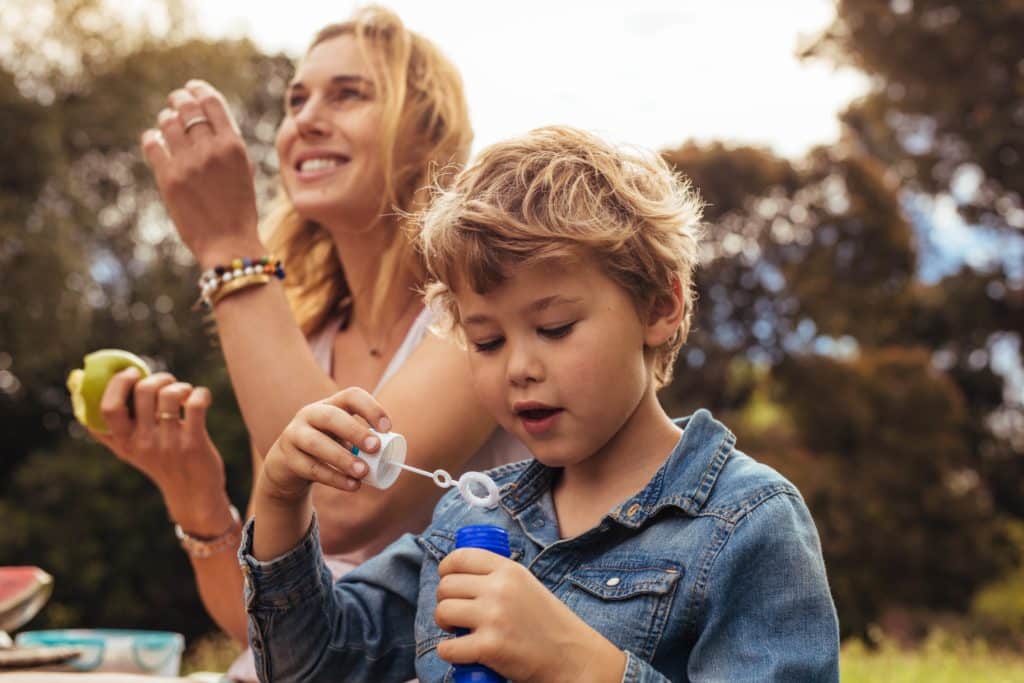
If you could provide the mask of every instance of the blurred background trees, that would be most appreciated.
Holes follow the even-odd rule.
[[[663,400],[673,414],[707,405],[738,431],[741,449],[776,466],[801,486],[819,527],[844,634],[860,634],[899,611],[1005,612],[1004,594],[1014,594],[1024,542],[1024,385],[1020,354],[1024,315],[1024,214],[1020,195],[1024,154],[1024,8],[1016,1],[862,0],[839,2],[835,24],[802,48],[805,58],[852,66],[872,76],[872,92],[843,111],[844,137],[838,144],[789,160],[759,148],[688,144],[663,154],[695,182],[709,203],[696,324]],[[199,40],[180,1],[150,2],[146,22],[128,23],[102,0],[6,0],[0,30],[0,131],[0,305],[0,564],[36,563],[56,575],[56,596],[32,626],[100,625],[180,629],[190,637],[210,629],[154,486],[87,439],[71,418],[63,379],[87,351],[106,346],[126,347],[215,392],[210,428],[227,462],[232,498],[242,508],[248,486],[247,443],[214,338],[194,311],[196,268],[173,234],[136,144],[171,89],[198,75],[225,91],[248,141],[264,197],[274,168],[271,143],[291,65],[285,57],[261,54],[251,43]],[[953,223],[987,258],[949,248],[940,236]]]
[[[700,297],[694,334],[664,399],[683,410],[708,402],[738,425],[741,446],[778,467],[800,485],[819,527],[844,633],[861,633],[888,613],[907,610],[966,611],[980,588],[1014,570],[1021,560],[1018,529],[1024,509],[1024,377],[1021,373],[1021,332],[1024,328],[1024,221],[1020,195],[1024,157],[1024,6],[1011,2],[975,3],[943,0],[839,1],[836,22],[804,49],[804,57],[855,66],[873,77],[872,91],[841,114],[845,132],[839,144],[790,162],[759,149],[688,145],[665,153],[667,159],[696,182],[709,203],[708,263],[699,276]],[[938,234],[952,223],[992,255],[983,260],[941,245]]]

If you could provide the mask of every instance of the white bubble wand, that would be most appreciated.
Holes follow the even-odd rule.
[[[402,435],[394,432],[383,433],[373,432],[379,437],[381,444],[377,453],[373,454],[354,448],[352,452],[367,463],[369,470],[363,481],[379,489],[388,489],[397,479],[402,469],[431,479],[438,487],[445,489],[456,486],[463,499],[471,506],[491,509],[497,506],[499,499],[499,490],[493,479],[484,473],[473,471],[466,472],[457,480],[443,468],[431,472],[404,463],[408,444]]]

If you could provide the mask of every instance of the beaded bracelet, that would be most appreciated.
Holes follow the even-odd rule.
[[[200,297],[199,302],[208,309],[230,294],[252,286],[267,284],[271,278],[284,279],[285,273],[281,260],[272,261],[268,255],[254,259],[246,258],[242,259],[236,258],[227,266],[217,266],[203,272],[199,279]]]

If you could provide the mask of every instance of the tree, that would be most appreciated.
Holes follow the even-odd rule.
[[[0,170],[0,421],[5,456],[0,462],[0,564],[39,564],[55,576],[55,595],[36,621],[36,626],[126,626],[179,629],[190,636],[212,627],[200,605],[186,560],[175,540],[157,491],[144,477],[89,440],[71,417],[64,376],[92,349],[111,346],[128,348],[190,381],[211,386],[216,400],[209,419],[211,433],[225,457],[232,498],[243,508],[249,480],[247,442],[219,351],[201,314],[190,309],[197,296],[195,264],[173,234],[137,145],[140,133],[153,122],[168,93],[192,77],[204,77],[224,91],[236,112],[257,168],[257,180],[266,195],[274,162],[271,145],[291,64],[285,56],[265,56],[247,41],[211,42],[193,38],[181,3],[151,3],[145,17],[164,16],[163,29],[133,25],[101,0],[7,0],[1,20],[20,23],[4,27],[12,46],[0,56],[0,123],[20,136],[4,136],[0,148],[13,163]],[[45,23],[27,21],[29,6]]]

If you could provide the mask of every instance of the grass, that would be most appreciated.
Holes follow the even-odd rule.
[[[841,657],[841,681],[848,683],[1024,683],[1024,656],[992,651],[983,641],[967,641],[948,637],[941,633],[935,633],[917,650],[904,650],[885,640],[878,649],[870,650],[858,641],[850,641],[844,644]]]
[[[1024,656],[992,651],[983,641],[966,641],[935,632],[918,650],[904,650],[886,640],[877,649],[869,649],[858,641],[848,641],[844,644],[841,656],[841,680],[845,683],[1024,683]],[[226,671],[241,649],[225,635],[215,634],[198,639],[190,646],[183,660],[182,675],[197,671]]]

